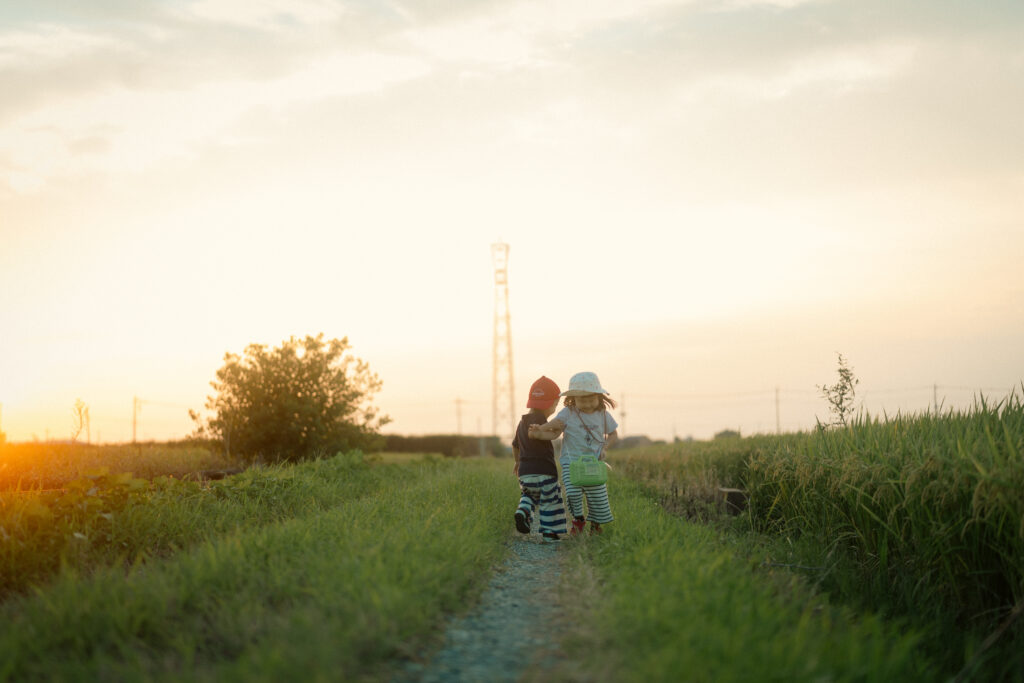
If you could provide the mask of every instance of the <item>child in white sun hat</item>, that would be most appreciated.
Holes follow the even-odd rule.
[[[607,450],[617,442],[617,423],[607,410],[617,405],[602,387],[596,374],[592,372],[580,372],[571,377],[568,389],[560,395],[565,397],[564,406],[553,419],[542,425],[529,425],[529,438],[551,441],[564,433],[560,460],[563,481],[570,513],[573,517],[571,535],[582,531],[587,520],[591,522],[591,533],[601,533],[601,525],[613,521],[607,494],[607,485],[603,483],[591,486],[577,486],[571,482],[569,474],[572,463],[585,456],[594,456],[603,462]],[[584,497],[587,504],[587,514],[584,518]]]

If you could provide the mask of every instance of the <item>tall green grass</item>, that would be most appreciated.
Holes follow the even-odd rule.
[[[360,454],[355,453],[293,466],[254,467],[229,479],[200,483],[163,478],[149,482],[124,474],[112,475],[99,472],[67,484],[67,490],[44,492],[0,492],[0,597],[47,580],[64,564],[82,572],[110,564],[134,563],[163,556],[225,532],[318,513],[348,499],[372,495],[390,480],[413,477],[410,470],[391,465],[369,466]]]
[[[688,522],[669,514],[636,484],[617,477],[610,491],[617,520],[601,537],[585,538],[570,545],[563,594],[578,629],[569,634],[564,645],[579,667],[565,665],[567,678],[592,681],[899,681],[935,679],[935,668],[915,651],[921,635],[897,623],[836,607],[789,572],[773,573],[758,567],[741,548],[734,549],[710,527]]]
[[[725,523],[716,496],[717,485],[744,488],[749,496],[749,510],[740,520],[761,537],[753,542],[769,564],[783,564],[809,576],[835,599],[856,607],[908,619],[930,635],[923,644],[944,672],[1000,680],[1024,676],[1024,504],[1024,407],[1018,394],[997,402],[980,398],[970,410],[914,415],[858,417],[848,428],[638,449],[612,457],[623,464],[616,470],[643,482],[669,510],[744,535],[740,525]]]
[[[726,438],[709,441],[693,441],[612,451],[609,457],[615,477],[623,476],[640,482],[656,492],[663,505],[670,510],[689,518],[706,521],[720,515],[719,487],[741,487],[745,478],[747,465],[751,457],[760,450],[777,447],[780,437],[755,436],[744,438]],[[800,437],[787,436],[780,438],[791,439]]]
[[[504,464],[491,460],[431,462],[369,469],[386,475],[371,482],[373,495],[361,495],[343,482],[349,476],[366,485],[357,472],[332,470],[329,460],[311,467],[328,487],[339,487],[345,494],[307,504],[296,517],[277,506],[272,523],[235,526],[233,530],[211,534],[187,551],[124,568],[100,568],[86,577],[66,567],[57,579],[33,594],[11,598],[0,607],[0,680],[187,680],[192,681],[369,680],[383,674],[391,660],[436,637],[442,614],[456,610],[480,588],[491,567],[503,556],[511,525],[506,514],[515,501],[516,487]],[[302,499],[313,480],[275,476],[279,483],[272,495],[264,485],[255,506],[244,488],[227,494],[250,513],[281,498]]]
[[[1013,395],[993,406],[981,399],[970,411],[880,419],[863,416],[846,429],[821,431],[752,455],[746,479],[753,522],[758,529],[775,533],[812,535],[855,557],[862,571],[859,579],[874,586],[873,593],[896,611],[956,615],[968,625],[993,625],[1024,596],[1024,404]]]
[[[0,444],[0,491],[19,489],[59,488],[70,482],[85,476],[88,472],[104,468],[113,473],[131,472],[137,477],[150,479],[160,476],[180,476],[191,472],[226,468],[233,465],[223,454],[203,447],[182,442],[101,445],[45,443]]]

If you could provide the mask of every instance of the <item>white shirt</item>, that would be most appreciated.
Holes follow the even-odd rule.
[[[565,424],[560,460],[575,459],[583,455],[589,455],[600,456],[607,440],[607,435],[616,430],[618,425],[613,416],[604,408],[591,413],[584,413],[572,407],[563,407],[555,417]],[[584,422],[589,429],[589,433],[583,426]]]

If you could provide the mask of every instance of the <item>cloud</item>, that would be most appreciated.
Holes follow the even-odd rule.
[[[990,110],[998,79],[1022,72],[1022,49],[1007,47],[1008,30],[989,16],[974,19],[962,35],[942,21],[942,8],[907,9],[869,0],[857,3],[787,0],[639,0],[627,3],[611,0],[523,1],[445,4],[335,3],[324,0],[198,0],[169,6],[142,3],[123,10],[128,20],[112,20],[112,11],[77,9],[76,21],[61,26],[53,9],[38,24],[22,21],[0,35],[0,90],[18,94],[0,101],[0,175],[21,189],[42,187],[52,175],[147,168],[168,159],[196,157],[206,146],[285,134],[279,117],[283,111],[317,127],[320,137],[338,137],[354,115],[386,144],[395,137],[425,145],[438,143],[411,133],[411,112],[504,152],[518,146],[593,160],[647,143],[655,150],[617,161],[651,165],[683,150],[682,168],[704,145],[713,150],[741,124],[757,146],[750,153],[777,153],[773,142],[793,137],[797,128],[823,129],[830,116],[858,133],[847,138],[855,146],[872,126],[890,127],[893,102],[906,117],[937,115],[932,111],[917,112],[906,91],[927,99],[944,78],[951,97],[971,89],[971,73],[995,73],[982,97],[961,97],[963,109]],[[951,71],[938,55],[968,42],[973,45],[971,68]],[[341,108],[324,104],[390,90],[371,105]],[[1007,88],[1008,116],[1021,108],[1013,87]],[[863,117],[859,125],[831,101]],[[428,87],[396,91],[393,86],[415,83]],[[769,107],[752,116],[750,106]],[[758,121],[771,116],[773,129]]]
[[[291,26],[306,26],[336,21],[346,14],[345,4],[329,0],[195,0],[186,5],[180,12],[184,16],[207,22],[270,30],[274,30]]]
[[[723,0],[722,7],[732,10],[742,10],[754,7],[770,7],[784,9],[792,9],[801,6],[816,3],[828,2],[830,0]]]
[[[542,66],[556,55],[565,58],[568,50],[589,33],[611,29],[621,23],[640,20],[663,11],[688,7],[695,4],[695,0],[636,0],[626,3],[609,0],[570,0],[554,3],[536,0],[484,5],[485,10],[469,11],[440,22],[429,21],[403,30],[398,37],[425,54],[442,60],[486,63],[501,67]]]
[[[7,182],[17,189],[40,189],[49,175],[101,171],[128,172],[142,170],[162,160],[192,156],[200,146],[233,136],[233,126],[246,114],[258,110],[279,111],[322,100],[377,91],[427,73],[428,67],[417,59],[378,53],[324,56],[287,75],[268,80],[236,80],[200,83],[186,90],[134,90],[127,88],[109,88],[22,116],[0,131],[0,157],[8,160]],[[82,155],[82,140],[88,140],[89,155]]]
[[[758,70],[745,69],[711,75],[705,79],[698,79],[685,89],[685,98],[693,102],[714,94],[727,95],[756,100],[776,100],[790,96],[804,89],[812,88],[824,93],[845,94],[859,88],[901,77],[911,70],[917,50],[915,46],[903,44],[869,45],[824,49],[805,53],[796,58],[775,64],[769,64]]]
[[[0,34],[0,69],[16,68],[31,64],[50,63],[68,60],[99,50],[117,47],[120,41],[98,33],[52,24],[37,24],[31,29],[20,28]]]

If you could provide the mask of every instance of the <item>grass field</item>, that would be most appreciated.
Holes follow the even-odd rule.
[[[744,538],[768,565],[784,565],[805,576],[837,602],[907,621],[928,635],[921,643],[945,674],[979,675],[979,681],[1024,679],[1024,620],[1017,619],[1024,608],[1024,443],[1024,407],[1017,395],[995,403],[980,402],[968,411],[874,419],[863,417],[844,429],[668,446],[624,453],[619,470],[641,482],[668,508],[693,520],[714,521],[721,511],[715,499],[718,485],[744,488],[749,496],[749,510],[732,524],[732,535]]]
[[[787,681],[1020,680],[1024,677],[1024,620],[1018,622],[1022,595],[1024,407],[1014,397],[964,413],[856,421],[849,429],[673,445],[615,452],[610,496],[617,519],[603,536],[563,542],[564,574],[559,599],[567,614],[559,636],[567,658],[551,676],[555,680],[783,680]],[[58,491],[0,489],[0,680],[278,680],[282,678],[373,680],[386,675],[401,657],[437,640],[444,616],[468,606],[507,552],[518,491],[507,460],[400,454],[350,454],[289,466],[255,467],[222,481],[182,481],[149,469],[147,478],[118,472],[139,463],[118,451],[88,455],[107,471],[80,469],[62,478]],[[724,515],[716,494],[721,485],[747,489],[750,505],[740,516]],[[163,471],[214,464],[186,450],[162,451]]]
[[[138,477],[150,479],[160,476],[181,476],[187,473],[232,467],[233,463],[222,455],[200,446],[186,444],[156,444],[152,443],[108,445],[102,446],[79,444],[36,443],[0,444],[0,491],[59,488],[69,482],[84,477],[87,473],[102,469],[117,473],[129,472]]]
[[[436,636],[438,620],[474,595],[504,552],[509,528],[503,512],[515,488],[510,477],[491,462],[460,461],[367,465],[358,457],[344,456],[315,463],[257,471],[205,490],[189,486],[183,498],[162,488],[122,509],[122,537],[133,539],[138,559],[77,568],[66,562],[55,576],[30,593],[11,595],[0,608],[0,680],[348,680],[370,676],[397,656]]]
[[[648,492],[632,481],[615,480],[611,498],[617,521],[602,538],[590,538],[569,547],[571,572],[564,582],[564,594],[578,596],[572,607],[575,620],[589,627],[567,638],[565,646],[579,666],[583,681],[899,681],[936,680],[934,665],[916,650],[922,635],[900,623],[835,605],[797,574],[763,567],[746,546],[708,526],[684,520],[665,511]]]

